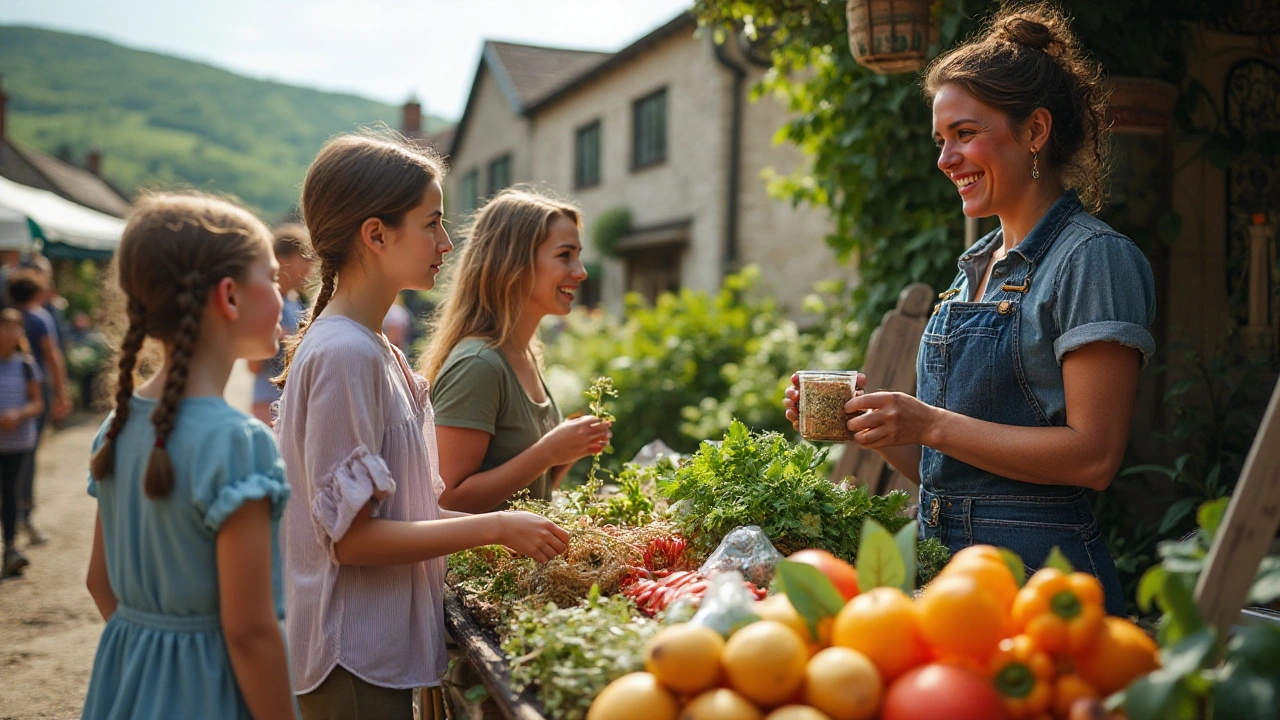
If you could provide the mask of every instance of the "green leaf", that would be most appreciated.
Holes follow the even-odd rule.
[[[1197,524],[1202,528],[1210,538],[1215,537],[1227,509],[1230,500],[1229,496],[1203,503],[1199,508],[1197,514]]]
[[[1277,682],[1275,668],[1259,669],[1228,664],[1220,675],[1212,690],[1213,720],[1280,720],[1280,682]]]
[[[909,597],[914,590],[917,572],[917,543],[918,525],[914,522],[909,522],[900,529],[894,536],[894,540],[904,565],[904,580],[900,587]]]
[[[1192,513],[1200,499],[1197,497],[1186,497],[1176,502],[1168,508],[1159,527],[1159,532],[1162,534],[1168,533],[1176,527],[1188,516]]]
[[[856,561],[859,588],[862,593],[876,587],[887,586],[900,588],[904,585],[906,569],[902,556],[893,538],[883,526],[871,519],[867,519],[864,523]]]
[[[1195,718],[1197,706],[1196,698],[1186,687],[1181,677],[1160,671],[1156,671],[1131,683],[1124,692],[1124,708],[1128,720],[1177,720]]]
[[[833,584],[820,570],[809,564],[785,560],[781,560],[778,565],[775,582],[776,588],[787,596],[792,605],[806,622],[814,636],[817,637],[817,623],[824,618],[834,616],[843,608],[845,601]]]
[[[1074,568],[1057,546],[1054,546],[1042,566],[1047,567],[1055,568],[1066,574],[1074,573]]]
[[[1268,625],[1244,626],[1237,630],[1229,642],[1227,651],[1228,661],[1248,666],[1259,671],[1268,671],[1273,672],[1280,667],[1280,626]]]
[[[1168,571],[1160,565],[1155,565],[1148,569],[1143,575],[1139,583],[1137,591],[1137,602],[1140,609],[1145,613],[1150,612],[1152,607],[1152,602],[1162,591]]]
[[[1196,672],[1213,664],[1217,645],[1216,632],[1208,627],[1187,635],[1172,646],[1161,649],[1160,653],[1162,672],[1168,673],[1179,678]]]
[[[1158,596],[1165,611],[1164,625],[1160,628],[1160,633],[1162,645],[1174,645],[1184,637],[1191,635],[1203,629],[1205,625],[1194,600],[1189,579],[1177,573],[1170,572],[1165,575],[1162,589]]]
[[[1251,604],[1266,605],[1280,597],[1280,557],[1269,557],[1264,559],[1251,588],[1248,600]]]
[[[1026,572],[1024,563],[1021,557],[1010,549],[1002,548],[997,548],[1005,563],[1008,567],[1016,582],[1019,588],[1025,585],[1026,579]]]
[[[487,689],[483,684],[478,684],[467,689],[464,693],[464,697],[470,702],[477,705],[482,703],[490,697]]]

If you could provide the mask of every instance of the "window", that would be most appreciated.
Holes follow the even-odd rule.
[[[460,181],[459,190],[459,197],[461,212],[464,214],[472,212],[478,207],[479,201],[479,177],[477,169],[472,169],[463,175]]]
[[[511,154],[506,154],[490,162],[488,168],[488,195],[491,196],[512,184],[511,172]]]
[[[584,188],[600,184],[600,172],[601,122],[597,120],[577,130],[575,145],[575,187]]]
[[[666,92],[665,88],[635,102],[633,117],[633,169],[638,169],[665,161],[667,147]]]

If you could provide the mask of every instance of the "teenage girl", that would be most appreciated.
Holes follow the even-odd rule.
[[[436,500],[442,488],[428,386],[380,329],[397,292],[431,289],[451,242],[442,225],[442,164],[436,156],[397,139],[348,134],[330,141],[315,159],[304,182],[301,207],[322,281],[312,309],[287,347],[277,430],[289,480],[299,500],[290,506],[284,543],[287,566],[292,669],[304,718],[412,718],[412,688],[437,688],[446,668],[443,587],[446,554],[496,542],[543,562],[564,551],[568,533],[536,514],[513,512],[474,516],[439,510]]]
[[[284,613],[283,575],[277,540],[278,524],[290,492],[275,442],[267,426],[228,405],[222,397],[235,360],[270,358],[278,350],[281,303],[269,230],[247,211],[224,200],[198,195],[156,195],[139,199],[124,231],[116,260],[119,286],[127,300],[127,330],[120,350],[117,404],[94,440],[88,491],[99,501],[87,586],[106,624],[98,646],[83,718],[289,718],[295,716],[281,623]],[[163,365],[135,390],[133,372],[145,339],[163,344]]]
[[[498,194],[477,214],[439,316],[424,362],[424,375],[431,380],[445,489],[440,498],[442,507],[478,513],[504,507],[514,494],[525,489],[533,499],[548,500],[572,465],[583,457],[600,452],[611,436],[610,426],[591,415],[564,421],[542,378],[538,327],[544,317],[568,315],[575,293],[588,275],[581,261],[581,216],[576,207],[524,189],[508,189]]]

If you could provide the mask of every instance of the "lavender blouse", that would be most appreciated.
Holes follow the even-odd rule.
[[[445,558],[385,567],[344,566],[336,560],[334,548],[350,527],[357,513],[372,501],[374,518],[409,521],[438,519],[437,499],[444,486],[439,475],[434,423],[426,380],[411,371],[404,356],[381,336],[347,317],[331,316],[313,322],[296,353],[282,398],[276,431],[294,501],[288,505],[281,532],[286,571],[287,627],[294,688],[299,695],[314,690],[337,665],[376,686],[398,689],[438,685],[447,665],[442,597]]]

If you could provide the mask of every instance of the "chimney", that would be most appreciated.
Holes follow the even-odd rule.
[[[85,158],[85,169],[96,176],[101,176],[102,149],[98,146],[94,144],[88,151]]]
[[[8,97],[3,88],[2,76],[0,76],[0,141],[7,139],[7,103]]]
[[[421,105],[412,94],[409,99],[405,102],[402,108],[402,114],[401,131],[405,136],[412,137],[421,137],[423,133],[422,130],[422,114]]]

